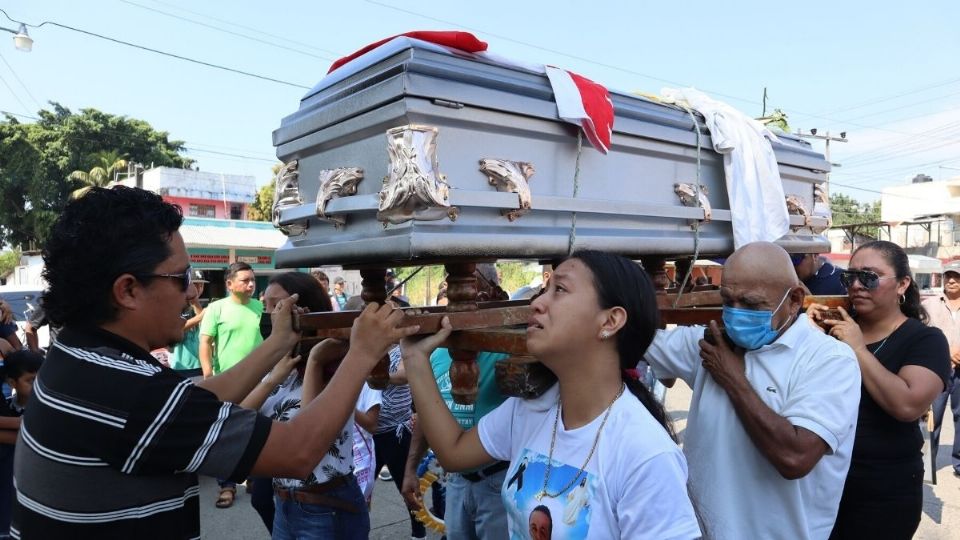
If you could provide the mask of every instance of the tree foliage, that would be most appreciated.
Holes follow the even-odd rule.
[[[446,279],[446,272],[443,266],[435,265],[425,267],[405,283],[404,292],[413,305],[433,305],[441,283]],[[495,263],[500,279],[500,286],[509,293],[529,284],[536,276],[540,275],[540,266],[527,264],[516,261]],[[418,267],[404,267],[396,269],[397,280],[402,281],[415,272]]]
[[[111,150],[97,152],[93,157],[94,165],[88,172],[81,170],[74,171],[68,175],[69,179],[81,183],[84,187],[73,192],[72,197],[76,198],[87,190],[92,187],[105,187],[114,180],[117,174],[127,168],[127,162],[119,152]]]
[[[107,151],[131,161],[158,166],[185,167],[191,164],[191,160],[182,155],[184,142],[170,139],[168,133],[155,130],[145,121],[106,113],[93,109],[83,109],[77,114],[57,103],[51,103],[51,110],[40,110],[37,122],[23,123],[8,115],[0,124],[0,244],[20,245],[26,248],[41,246],[73,189],[80,186],[68,176],[75,171],[91,171]]]
[[[16,249],[13,250],[0,252],[0,276],[4,276],[11,272],[19,265],[21,257],[21,252]]]
[[[767,116],[756,119],[769,128],[776,128],[788,134],[791,130],[788,121],[788,115],[780,109],[774,109],[773,113]]]
[[[256,221],[272,221],[272,209],[275,190],[276,176],[283,167],[283,163],[276,163],[272,168],[272,177],[270,182],[259,189],[252,204],[248,208],[248,219]]]
[[[848,196],[841,193],[832,193],[830,196],[830,204],[833,217],[833,225],[837,226],[866,223],[876,223],[880,222],[881,210],[881,203],[878,201],[871,203],[862,203]]]

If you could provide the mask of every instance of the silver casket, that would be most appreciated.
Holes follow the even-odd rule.
[[[278,158],[287,164],[278,176],[273,220],[289,237],[276,254],[277,267],[396,265],[464,259],[557,259],[573,248],[590,248],[619,253],[637,259],[642,256],[689,257],[698,246],[701,256],[730,254],[734,246],[722,155],[715,153],[701,119],[699,198],[696,194],[698,149],[695,123],[685,110],[629,94],[610,92],[616,113],[610,153],[604,156],[583,139],[580,153],[576,126],[560,120],[548,78],[541,73],[488,61],[407,38],[398,38],[343,66],[320,81],[302,100],[298,111],[283,119],[273,136]],[[829,243],[817,234],[827,226],[829,218],[813,215],[815,186],[824,181],[829,165],[806,141],[784,134],[774,146],[791,220],[791,232],[777,241],[790,252],[829,252]]]

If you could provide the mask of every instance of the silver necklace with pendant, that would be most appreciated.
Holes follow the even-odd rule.
[[[870,352],[875,356],[883,347],[887,341],[889,339],[890,335],[886,336],[881,342],[879,346],[875,347],[877,348]]]

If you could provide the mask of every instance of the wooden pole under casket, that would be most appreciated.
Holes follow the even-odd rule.
[[[444,265],[448,275],[447,279],[448,312],[461,312],[474,311],[478,310],[477,299],[478,293],[475,274],[476,267],[475,263],[451,263]],[[451,394],[455,402],[459,404],[474,404],[478,391],[479,370],[476,360],[478,352],[452,348],[448,348],[449,353],[453,361],[450,366]]]

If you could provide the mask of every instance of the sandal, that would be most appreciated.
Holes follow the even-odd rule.
[[[217,499],[214,505],[218,508],[230,508],[234,502],[236,494],[236,487],[225,487],[221,488]]]

